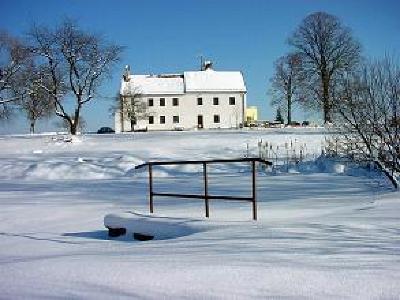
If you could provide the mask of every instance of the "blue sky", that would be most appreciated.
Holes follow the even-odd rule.
[[[104,34],[108,39],[127,47],[119,65],[114,71],[112,80],[105,82],[101,92],[104,96],[113,96],[118,90],[120,78],[124,65],[129,64],[133,72],[141,74],[146,73],[180,72],[198,69],[201,55],[213,61],[216,70],[239,70],[243,72],[248,90],[248,105],[258,105],[262,119],[272,119],[276,111],[270,107],[267,92],[270,77],[272,76],[274,60],[289,50],[285,42],[304,17],[313,12],[324,11],[338,16],[344,24],[352,29],[354,36],[363,44],[363,54],[367,57],[381,57],[386,53],[399,55],[400,43],[400,1],[346,1],[342,0],[334,1],[288,0],[284,1],[238,0],[189,0],[149,1],[63,0],[44,1],[0,0],[0,28],[22,36],[34,22],[52,26],[65,17],[75,18],[84,29]],[[101,126],[113,126],[113,120],[109,113],[110,99],[97,99],[85,107],[84,114],[88,130],[94,130]],[[28,127],[25,121],[17,118],[11,123],[0,125],[0,132],[28,132]],[[54,128],[54,120],[40,123],[40,130],[48,130]],[[299,120],[311,117],[297,109],[293,117]]]

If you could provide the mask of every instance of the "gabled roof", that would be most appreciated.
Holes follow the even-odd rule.
[[[143,75],[129,75],[129,83],[122,80],[121,89],[122,94],[132,93],[133,94],[158,95],[166,95],[183,94],[186,92],[246,92],[246,87],[241,72],[235,71],[215,71],[211,69],[200,71],[189,71],[182,74]]]
[[[246,88],[244,82],[241,72],[235,71],[215,71],[211,69],[209,69],[202,71],[196,71],[184,72],[185,86],[186,92],[198,92],[223,91],[246,92]]]
[[[130,75],[129,77],[130,81],[127,83],[122,80],[121,93],[125,93],[130,92],[133,94],[184,94],[184,88],[183,75]]]

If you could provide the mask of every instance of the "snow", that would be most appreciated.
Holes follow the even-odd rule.
[[[54,139],[50,136],[0,136],[0,298],[5,299],[81,298],[87,299],[178,298],[249,298],[396,299],[400,298],[400,217],[400,192],[392,190],[387,180],[375,171],[319,156],[325,139],[323,129],[292,129],[256,131],[155,132],[114,135],[83,135],[69,143]],[[154,197],[154,214],[148,214],[147,171],[133,168],[149,160],[202,159],[242,157],[259,153],[257,145],[261,139],[281,148],[290,142],[307,145],[307,161],[288,166],[282,165],[272,170],[259,169],[257,175],[258,221],[251,220],[251,204],[246,202],[210,201],[210,219],[204,218],[204,201]],[[155,167],[155,190],[162,192],[202,193],[201,169],[191,166]],[[251,174],[247,164],[214,165],[210,170],[210,194],[249,195]],[[104,222],[124,222],[130,231],[123,238],[108,238]],[[130,234],[138,229],[155,234],[155,240],[142,242],[133,240]]]
[[[204,71],[192,71],[184,72],[185,84],[185,90],[188,92],[196,92],[219,91],[246,92],[246,89],[243,77],[241,72],[235,71],[215,71],[211,69],[208,69]]]
[[[133,94],[156,95],[178,95],[183,94],[186,92],[207,92],[211,91],[216,92],[246,92],[246,89],[242,73],[241,72],[235,71],[216,71],[209,69],[202,71],[188,71],[183,73],[183,75],[179,74],[145,75],[129,75],[130,82],[121,81],[121,93],[125,94],[129,91]]]
[[[175,218],[140,214],[132,212],[125,212],[127,213],[111,214],[107,214],[104,219],[104,225],[108,228],[122,228],[126,229],[125,238],[132,239],[133,232],[152,236],[156,239],[172,239],[188,235],[207,230],[211,226],[200,219],[180,218]]]
[[[121,93],[126,93],[125,88],[129,88],[133,94],[145,94],[149,95],[156,94],[163,94],[167,95],[172,94],[184,94],[184,81],[181,75],[174,75],[174,77],[162,77],[150,75],[131,75],[129,83],[122,81],[121,89]]]

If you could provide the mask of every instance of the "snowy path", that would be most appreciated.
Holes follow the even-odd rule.
[[[67,149],[57,152],[57,148],[44,146],[43,139],[11,139],[3,144],[0,181],[0,299],[86,298],[152,298],[319,298],[398,299],[400,294],[400,242],[399,193],[381,187],[371,178],[330,173],[259,175],[258,180],[259,221],[252,222],[250,203],[211,202],[210,230],[172,239],[139,242],[124,238],[109,241],[103,225],[103,216],[108,213],[127,211],[147,213],[146,178],[143,174],[132,175],[116,157],[124,156],[123,160],[148,159],[158,152],[160,156],[168,157],[168,153],[188,157],[193,153],[192,145],[177,145],[177,139],[173,136],[164,139],[164,148],[143,148],[128,153],[122,141],[110,148],[94,138],[73,149]],[[167,217],[181,217],[203,220],[204,210],[202,201],[176,200],[155,198],[155,213]],[[248,172],[238,176],[218,169],[211,179],[211,192],[237,192],[245,194],[249,188]],[[195,191],[198,180],[195,170],[173,170],[174,178],[164,171],[155,179],[159,190],[170,188],[172,182],[178,191]],[[81,179],[88,171],[86,180],[55,179],[57,168],[78,167],[76,157],[90,157],[100,168],[80,167]],[[219,142],[212,133],[206,140],[209,146]],[[50,155],[31,154],[34,149],[41,149]],[[103,177],[98,175],[99,171],[115,167]],[[40,169],[48,171],[32,176],[32,169]],[[196,154],[200,157],[210,154],[201,148]],[[10,149],[18,146],[22,153],[13,154]],[[14,175],[4,174],[14,164]],[[96,151],[89,156],[89,148],[97,145]],[[138,146],[141,139],[131,142],[130,146]],[[229,148],[234,153],[239,153],[237,148]]]

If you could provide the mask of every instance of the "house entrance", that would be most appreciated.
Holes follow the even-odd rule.
[[[203,128],[204,124],[203,126],[203,115],[198,115],[198,117],[197,124],[198,122],[197,127],[199,128]]]

